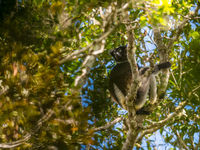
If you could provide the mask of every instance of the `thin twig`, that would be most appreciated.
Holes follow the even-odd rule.
[[[119,122],[123,120],[123,117],[118,117],[120,118],[117,118],[111,122],[109,122],[105,125],[97,128],[92,129],[94,132],[107,129]]]

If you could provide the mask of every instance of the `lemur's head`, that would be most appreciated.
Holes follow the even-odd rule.
[[[127,57],[127,46],[121,46],[119,47],[114,49],[110,51],[110,53],[114,58],[116,62],[123,62],[128,60]]]

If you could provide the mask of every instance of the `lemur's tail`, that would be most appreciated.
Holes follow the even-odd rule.
[[[163,62],[165,63],[161,63],[155,66],[154,69],[153,73],[158,73],[160,70],[170,68],[171,67],[171,63],[169,62]]]

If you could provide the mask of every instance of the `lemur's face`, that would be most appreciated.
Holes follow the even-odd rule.
[[[121,46],[111,51],[110,53],[114,58],[116,62],[122,62],[127,60],[127,52],[126,47],[128,46]]]

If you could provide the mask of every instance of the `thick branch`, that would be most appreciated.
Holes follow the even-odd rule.
[[[128,122],[127,120],[128,128],[129,128],[128,131],[126,140],[124,144],[123,145],[122,150],[132,150],[134,146],[138,135],[140,131],[137,127],[136,117],[136,113],[134,107],[134,102],[139,84],[139,74],[137,66],[136,58],[135,56],[136,46],[133,32],[132,27],[131,25],[127,25],[126,27],[128,39],[128,45],[127,50],[128,60],[130,64],[131,68],[132,75],[134,78],[132,79],[131,88],[126,98],[126,102],[128,113]],[[124,12],[125,20],[125,22],[130,22],[128,11],[126,12]]]
[[[161,62],[165,62],[168,61],[168,49],[164,43],[163,41],[163,37],[162,37],[158,27],[156,28],[154,28],[154,40],[157,46],[157,47],[159,54],[160,60]]]
[[[140,131],[139,129],[135,128],[136,129],[129,128],[127,135],[126,141],[123,145],[122,150],[132,150],[134,145],[135,145],[136,140],[138,135]]]
[[[156,29],[154,29],[154,39],[157,45],[157,47],[159,54],[160,62],[163,63],[161,62],[166,62],[170,59],[168,57],[169,55],[169,48],[168,50],[165,44],[164,45],[163,39],[160,32],[158,28]],[[158,91],[158,97],[160,100],[163,99],[165,94],[168,83],[170,72],[169,74],[169,69],[166,69],[162,71],[161,80]]]

